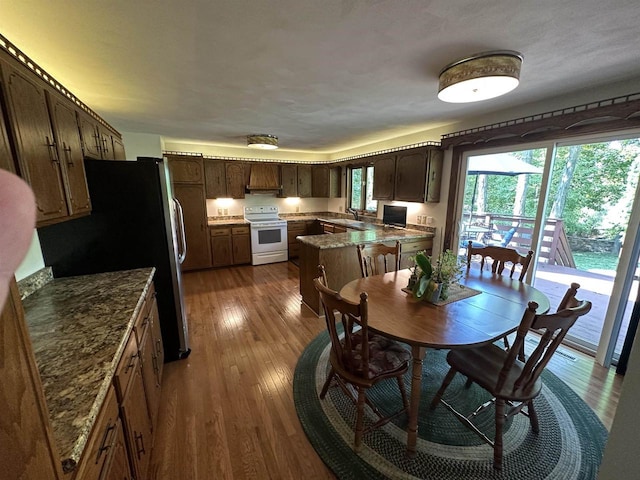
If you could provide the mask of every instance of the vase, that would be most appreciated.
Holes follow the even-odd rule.
[[[443,285],[444,284],[440,283],[435,285],[437,286],[436,287],[432,294],[428,296],[427,301],[430,303],[437,303],[440,299],[440,298],[442,291]]]

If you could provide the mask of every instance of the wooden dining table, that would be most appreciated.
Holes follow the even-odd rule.
[[[520,281],[477,269],[469,269],[460,280],[460,285],[477,290],[482,293],[439,306],[417,299],[401,289],[407,286],[410,275],[409,269],[354,280],[345,285],[339,292],[342,297],[357,303],[361,292],[368,292],[368,325],[371,330],[410,345],[412,353],[412,372],[407,444],[407,451],[410,456],[415,455],[418,429],[418,412],[420,402],[423,364],[427,349],[446,349],[467,348],[491,343],[516,330],[530,301],[538,303],[537,313],[546,313],[550,307],[548,298],[537,289]]]

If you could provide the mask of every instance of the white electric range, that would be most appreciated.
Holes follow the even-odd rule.
[[[244,208],[244,219],[250,223],[252,258],[252,265],[259,265],[279,262],[288,261],[287,222],[278,216],[278,206],[255,206]]]

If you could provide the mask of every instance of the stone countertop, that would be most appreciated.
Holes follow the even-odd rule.
[[[434,233],[425,231],[397,228],[365,223],[366,230],[358,231],[349,231],[345,233],[313,235],[309,236],[298,236],[297,240],[303,243],[319,249],[328,249],[344,247],[367,243],[380,242],[387,242],[434,237]],[[351,220],[346,220],[345,222],[355,223],[364,223]],[[337,223],[333,218],[330,223]],[[345,226],[349,227],[350,225],[346,223]]]
[[[249,222],[245,221],[244,218],[239,218],[217,219],[213,219],[209,218],[206,224],[210,227],[221,226],[232,226],[245,225],[249,225]]]
[[[155,268],[144,268],[133,270],[54,279],[23,301],[25,316],[50,415],[53,433],[65,473],[73,470],[79,461],[96,418],[111,383],[117,364],[155,274]]]

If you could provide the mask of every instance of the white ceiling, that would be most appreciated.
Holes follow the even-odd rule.
[[[457,122],[464,119],[615,82],[628,81],[640,92],[640,3],[636,0],[333,0],[222,1],[198,0],[169,1],[131,0],[0,0],[0,32],[122,132],[149,133],[206,144],[244,146],[247,133],[277,134],[282,149],[315,152],[330,152]],[[512,49],[524,55],[520,87],[504,97],[475,104],[446,104],[437,99],[438,73],[446,64],[470,54],[493,49]]]

